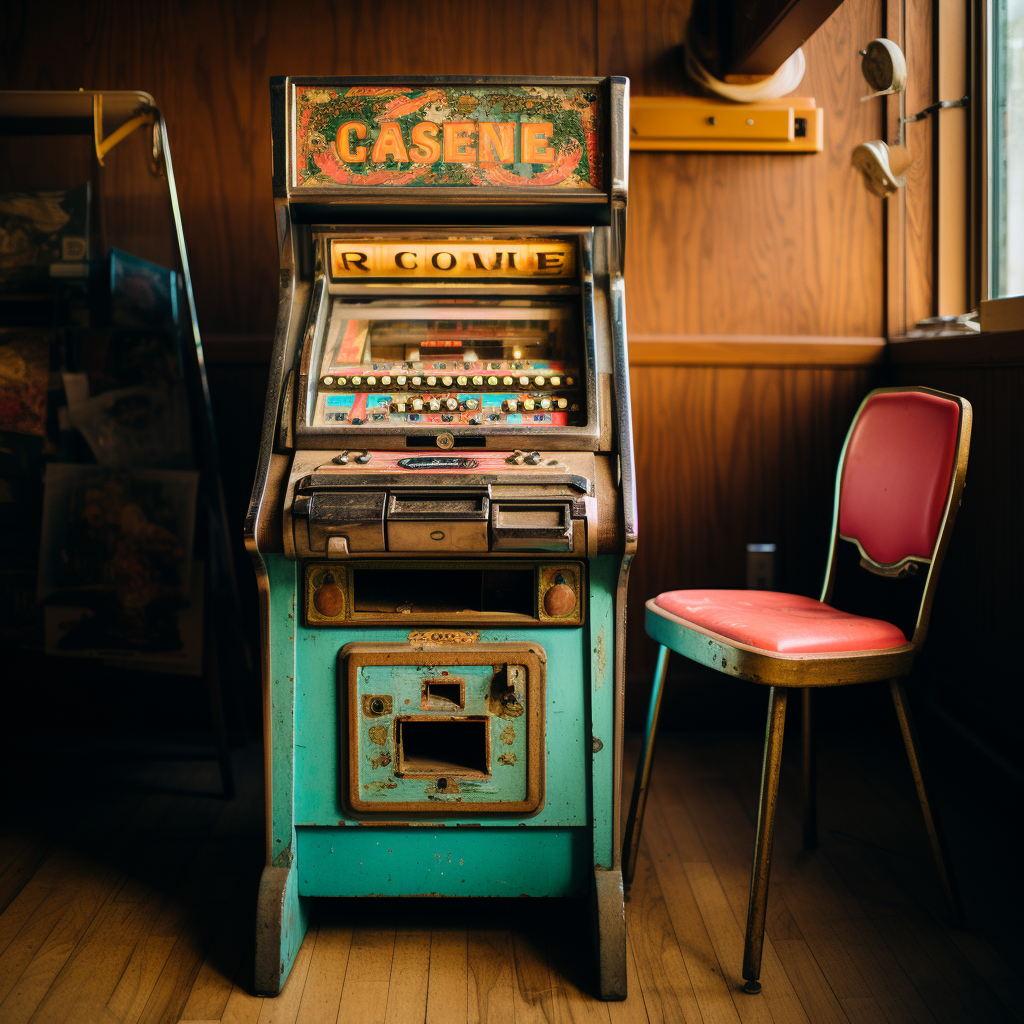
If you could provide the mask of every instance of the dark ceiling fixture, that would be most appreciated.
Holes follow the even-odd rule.
[[[733,0],[726,2],[711,0],[695,0],[688,27],[688,44],[703,66],[716,77],[722,79],[731,75],[772,75],[800,48],[840,5],[843,0]]]

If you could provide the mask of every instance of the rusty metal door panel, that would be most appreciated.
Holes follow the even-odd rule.
[[[347,713],[341,742],[348,745],[342,780],[342,802],[355,813],[401,815],[535,814],[543,807],[545,784],[544,757],[546,655],[541,644],[477,643],[446,648],[407,644],[347,644],[338,655],[338,686]]]
[[[339,691],[337,656],[346,643],[408,643],[408,630],[377,628],[315,630],[299,625],[294,626],[296,651],[295,778],[295,822],[302,825],[331,825],[369,819],[365,813],[353,814],[344,798],[348,783],[348,751],[342,747],[347,729],[345,695]],[[591,767],[592,743],[587,674],[591,659],[588,628],[548,630],[539,637],[547,657],[547,678],[544,720],[545,800],[541,811],[525,819],[522,812],[504,817],[458,815],[461,821],[516,827],[525,821],[531,826],[548,827],[582,826],[588,823],[588,773]],[[481,630],[479,643],[537,642],[537,630]],[[515,743],[522,735],[515,725],[513,745],[500,740],[506,724],[492,731],[492,762],[510,750],[520,761]],[[421,684],[400,699],[409,698],[412,710]],[[384,779],[388,765],[368,772]],[[503,764],[500,769],[514,775],[516,766]],[[393,730],[393,716],[388,716],[388,729]],[[396,709],[395,715],[412,713]]]

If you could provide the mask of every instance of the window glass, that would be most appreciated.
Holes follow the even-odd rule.
[[[989,290],[992,298],[1024,294],[1024,0],[992,0],[992,143],[990,254]]]

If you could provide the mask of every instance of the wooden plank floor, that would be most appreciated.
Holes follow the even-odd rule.
[[[945,927],[939,887],[906,772],[891,750],[867,750],[853,738],[826,739],[821,750],[822,848],[811,854],[800,849],[796,782],[787,766],[780,802],[760,997],[742,994],[739,975],[760,754],[757,737],[665,737],[660,746],[638,872],[627,903],[629,1000],[607,1005],[594,998],[586,908],[573,901],[321,900],[282,996],[264,1000],[251,994],[253,912],[262,856],[262,787],[258,751],[236,754],[240,796],[229,804],[209,794],[218,782],[212,766],[187,762],[89,768],[71,761],[6,768],[7,797],[0,846],[0,1024],[151,1024],[209,1020],[235,1024],[566,1022],[698,1024],[991,1024],[1022,1019],[1016,974],[999,954],[1019,964],[1019,941],[993,901],[1012,882],[972,865],[1004,863],[986,854],[969,798],[955,807],[954,854],[969,867],[964,887],[974,927],[962,932]]]

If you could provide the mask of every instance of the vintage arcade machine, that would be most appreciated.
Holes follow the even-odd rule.
[[[280,303],[258,472],[245,530],[261,588],[268,848],[258,899],[257,989],[272,996],[283,986],[306,929],[308,896],[590,896],[604,999],[625,997],[625,943],[619,836],[626,580],[636,529],[623,281],[627,171],[628,82],[624,79],[445,78],[389,80],[284,78],[272,80],[273,181],[280,262]]]

